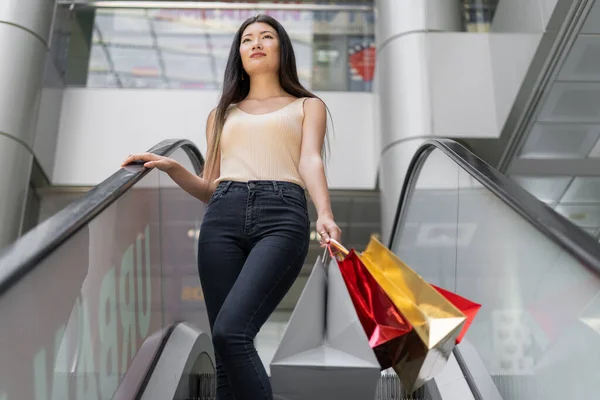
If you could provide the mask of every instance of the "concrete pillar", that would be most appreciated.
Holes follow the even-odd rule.
[[[460,1],[446,0],[376,0],[377,33],[376,38],[378,53],[376,82],[376,91],[378,110],[377,120],[380,134],[380,188],[382,196],[382,238],[386,244],[389,238],[400,192],[408,166],[415,151],[432,133],[430,82],[428,59],[428,37],[436,32],[461,31],[462,25]]]
[[[46,56],[48,47],[55,5],[55,0],[1,0],[0,5],[0,53],[2,57],[0,64],[0,248],[14,241],[19,235],[26,202],[28,186],[33,158],[33,145]]]

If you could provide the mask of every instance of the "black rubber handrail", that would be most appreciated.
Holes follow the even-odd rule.
[[[86,225],[99,214],[118,199],[148,173],[150,169],[141,167],[140,162],[121,169],[85,194],[82,198],[70,204],[56,214],[34,228],[14,243],[0,252],[0,296],[37,266],[43,260]],[[163,156],[168,156],[179,149],[185,151],[192,163],[196,173],[201,173],[204,164],[204,160],[198,148],[189,140],[164,140],[147,151]]]
[[[518,184],[493,168],[457,142],[446,139],[432,139],[425,142],[417,151],[410,163],[399,200],[388,247],[392,248],[403,223],[408,202],[420,171],[430,153],[436,149],[441,151],[492,193],[498,197],[549,239],[575,258],[583,265],[595,274],[600,275],[600,245],[595,239],[532,195]]]

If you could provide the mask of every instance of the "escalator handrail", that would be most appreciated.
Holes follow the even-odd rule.
[[[549,239],[575,258],[596,275],[600,275],[600,246],[595,239],[561,215],[536,198],[514,181],[502,174],[457,142],[447,139],[429,139],[417,151],[413,157],[406,174],[398,204],[388,247],[393,248],[399,229],[403,223],[404,216],[411,193],[418,178],[420,170],[428,156],[435,149],[439,149],[486,188],[498,197]]]
[[[94,218],[123,195],[128,190],[149,173],[150,169],[138,167],[142,164],[137,162],[137,166],[122,168],[89,191],[81,198],[71,203],[63,209],[34,228],[14,243],[0,252],[0,296],[32,270],[44,259],[90,222]],[[162,141],[148,150],[148,152],[167,157],[179,149],[183,150],[190,159],[196,173],[201,173],[205,161],[194,143],[185,139],[171,139]]]

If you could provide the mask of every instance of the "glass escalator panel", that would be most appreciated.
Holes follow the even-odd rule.
[[[465,338],[476,348],[500,394],[508,400],[596,398],[600,392],[600,381],[597,376],[600,369],[600,283],[598,271],[551,238],[537,225],[482,183],[490,178],[470,173],[440,149],[432,147],[421,157],[420,168],[413,176],[392,244],[392,250],[430,282],[456,292],[483,305]]]
[[[145,340],[180,320],[187,320],[201,328],[207,325],[196,269],[195,243],[204,207],[172,182],[166,174],[152,169],[119,196],[110,200],[111,191],[141,171],[143,166],[132,166],[120,171],[77,201],[35,228],[0,256],[0,400],[21,400],[112,399]],[[97,214],[84,223],[78,225],[81,213],[90,202],[105,203]],[[196,168],[185,151],[180,148],[170,155],[192,171]],[[39,243],[47,243],[55,234],[66,237],[57,247],[45,248]],[[15,275],[21,259],[30,264],[25,272]],[[40,253],[35,261],[31,261],[31,251]]]

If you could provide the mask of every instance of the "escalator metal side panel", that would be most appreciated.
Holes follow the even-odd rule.
[[[144,341],[133,360],[131,365],[128,369],[112,400],[130,400],[135,397],[143,386],[146,376],[151,368],[156,358],[160,356],[161,347],[170,333],[172,327],[165,327],[165,328],[152,334]]]
[[[486,399],[480,399],[474,395],[466,378],[453,352],[447,363],[442,371],[431,380],[427,382],[426,386],[427,398],[434,400],[488,400]]]
[[[487,368],[476,349],[467,338],[463,338],[460,344],[456,346],[459,364],[463,370],[463,374],[466,375],[469,384],[477,399],[486,400],[504,400],[495,384]]]
[[[194,377],[210,375],[215,373],[215,363],[212,342],[209,335],[186,323],[179,323],[172,331],[164,348],[141,396],[141,400],[163,400],[167,399],[184,400],[197,397],[199,393],[193,393],[198,389],[193,387],[192,381]]]

